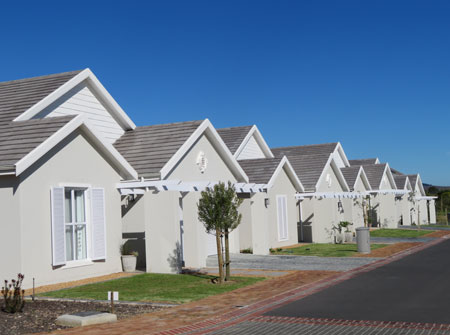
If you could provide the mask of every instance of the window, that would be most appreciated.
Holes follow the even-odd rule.
[[[82,260],[87,258],[87,233],[86,210],[86,189],[64,188],[64,205],[65,229],[66,261]]]
[[[287,206],[287,196],[285,195],[277,195],[277,211],[278,231],[279,241],[289,240],[288,239],[288,227]]]

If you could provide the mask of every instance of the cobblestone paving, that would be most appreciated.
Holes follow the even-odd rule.
[[[360,321],[322,320],[314,320],[310,319],[306,320],[299,318],[287,318],[276,320],[269,317],[259,317],[232,326],[218,331],[207,333],[208,334],[226,335],[230,334],[251,335],[265,335],[290,334],[313,335],[335,335],[389,335],[393,334],[406,335],[439,335],[450,334],[450,327],[446,325],[414,324],[394,323],[380,323]]]
[[[352,257],[327,257],[305,256],[275,255],[263,255],[241,254],[232,254],[231,259],[232,265],[234,269],[254,269],[277,270],[307,270],[330,271],[348,271],[373,262],[380,259],[368,257],[364,258]],[[207,267],[217,267],[217,256],[209,256],[207,260]]]

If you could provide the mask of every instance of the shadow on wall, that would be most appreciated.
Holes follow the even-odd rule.
[[[379,205],[377,205],[372,208],[368,210],[368,216],[369,226],[373,227],[377,227],[379,225],[378,218],[377,209]]]
[[[181,244],[177,241],[175,247],[171,256],[170,254],[167,260],[169,263],[170,267],[174,273],[181,273],[182,271],[183,264],[183,260]]]
[[[125,199],[125,205],[124,203],[121,207],[122,213],[122,218],[134,207],[143,196],[144,195],[138,195],[133,198],[130,199],[127,195]]]
[[[137,263],[136,268],[140,270],[146,271],[146,259],[145,236],[145,232],[139,232],[137,233],[123,233],[122,236],[125,248],[129,250],[138,252]]]
[[[301,242],[311,242],[313,241],[312,230],[312,220],[314,216],[312,213],[309,217],[299,223],[298,223],[297,227],[298,235],[298,241]]]

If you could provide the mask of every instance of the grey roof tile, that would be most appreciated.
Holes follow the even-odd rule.
[[[361,166],[349,166],[351,167],[347,167],[341,168],[341,171],[346,181],[349,186],[351,191],[353,191],[354,190],[354,186],[356,182],[358,175],[359,172],[361,168]]]
[[[349,160],[350,166],[357,166],[366,165],[375,164],[377,159],[378,158],[368,158],[366,159],[359,159]]]
[[[55,117],[40,119],[36,119],[25,121],[19,121],[1,124],[0,125],[0,170],[9,170],[14,169],[14,165],[34,149],[55,133],[76,116],[73,115],[71,116]]]
[[[331,154],[335,150],[338,143],[337,142],[333,143],[328,143],[308,145],[271,148],[271,150],[275,156],[281,156],[290,154],[291,155],[306,155],[327,154]]]
[[[409,178],[405,175],[398,175],[394,174],[393,176],[398,189],[404,189],[406,184],[407,178]]]
[[[279,165],[283,157],[279,157],[277,158],[249,159],[245,160],[240,160],[239,163],[242,168],[249,178],[249,182],[259,184],[267,184],[272,177],[276,169]]]
[[[369,182],[373,190],[378,190],[382,180],[386,166],[386,164],[372,164],[368,165],[363,165],[364,172],[365,172]]]
[[[47,96],[82,71],[74,71],[51,75],[29,78],[4,82],[0,82],[0,126],[10,122],[41,100]]]
[[[225,143],[233,155],[234,155],[241,144],[253,126],[242,126],[238,127],[234,127],[217,129],[218,132],[222,139]]]
[[[149,178],[160,178],[160,171],[164,166],[200,125],[204,120],[192,121],[158,125],[137,127],[133,130],[125,132],[114,144],[115,147],[120,153],[133,167],[138,173],[140,177]]]
[[[409,178],[411,185],[414,191],[416,187],[416,183],[418,178],[418,174],[411,174],[406,176]]]

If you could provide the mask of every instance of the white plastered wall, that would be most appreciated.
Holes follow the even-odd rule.
[[[21,247],[21,270],[25,275],[25,287],[30,287],[33,276],[36,280],[36,286],[52,284],[114,273],[122,271],[119,248],[122,234],[120,205],[121,201],[120,195],[115,186],[120,180],[120,175],[91,144],[87,138],[80,132],[76,131],[48,153],[20,176],[20,184],[18,194],[20,198]],[[92,262],[88,265],[76,267],[64,267],[52,268],[51,215],[50,191],[53,186],[82,186],[99,187],[105,189],[106,234],[107,256],[105,261]]]
[[[323,199],[313,198],[314,208],[314,218],[312,228],[313,242],[320,243],[329,243],[333,241],[332,227],[337,225],[340,221],[344,220],[344,213],[339,213],[338,206],[339,199],[335,198],[331,198]],[[326,178],[323,178],[317,188],[317,192],[343,192],[344,190],[331,166],[328,166],[325,170],[325,176],[329,174],[331,183],[327,183]]]
[[[295,197],[296,190],[285,170],[283,168],[276,178],[271,189],[268,191],[268,195],[270,203],[268,210],[269,240],[269,244],[270,248],[274,248],[292,245],[298,243],[298,215],[299,211]],[[279,240],[278,227],[277,204],[277,195],[285,195],[287,200],[288,233],[288,240]]]
[[[213,145],[204,134],[191,148],[167,177],[167,179],[174,179],[188,182],[193,181],[221,181],[226,183],[230,181],[233,183],[237,182],[237,179],[215,149]],[[200,192],[189,192],[183,199],[184,242],[184,246],[185,266],[196,268],[206,266],[207,250],[208,241],[211,237],[206,233],[203,224],[198,221],[198,214],[197,205],[200,198]],[[230,252],[235,253],[239,253],[239,228],[230,234]],[[202,173],[197,165],[197,159],[200,152],[202,152],[207,160],[207,169]]]
[[[22,272],[22,261],[21,263],[22,253],[27,251],[22,249],[21,232],[20,207],[18,191],[17,189],[19,180],[13,176],[0,176],[0,209],[1,213],[0,226],[2,233],[2,237],[0,245],[0,269],[0,281],[6,280],[17,279],[17,274]]]

